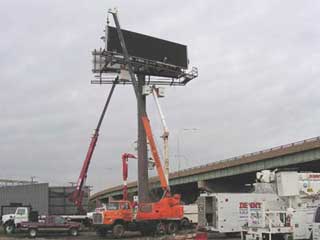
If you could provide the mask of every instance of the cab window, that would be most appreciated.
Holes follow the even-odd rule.
[[[65,219],[61,217],[55,217],[55,223],[58,224],[64,224],[65,223]]]
[[[129,205],[126,201],[125,203],[122,203],[121,209],[128,210],[126,209],[130,209]]]
[[[26,209],[21,208],[17,210],[17,215],[25,215],[26,213]]]
[[[113,202],[109,203],[108,203],[106,207],[108,211],[109,210],[118,210],[119,208],[119,203]]]

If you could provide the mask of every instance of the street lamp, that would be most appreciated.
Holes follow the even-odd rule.
[[[183,128],[179,130],[177,136],[177,155],[176,155],[178,158],[178,171],[180,171],[181,156],[183,156],[180,153],[180,135],[185,132],[193,132],[201,130],[198,128]]]

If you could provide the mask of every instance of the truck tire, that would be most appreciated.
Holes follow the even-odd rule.
[[[71,228],[69,232],[70,235],[73,236],[78,236],[78,229],[76,228]]]
[[[10,222],[8,224],[7,222],[4,226],[4,230],[6,234],[13,234],[15,230],[15,226],[14,223]]]
[[[159,221],[161,222],[156,223],[155,232],[156,235],[162,235],[166,233],[167,231],[167,225],[163,222]]]
[[[168,223],[167,228],[167,233],[170,234],[174,234],[178,232],[178,226],[177,222],[173,221],[172,221]]]
[[[115,238],[119,238],[123,237],[125,230],[124,226],[121,224],[115,224],[112,229],[112,233]]]
[[[106,230],[102,228],[98,228],[97,230],[96,228],[96,235],[100,237],[105,237],[107,233],[107,231]]]
[[[181,228],[184,229],[188,229],[190,226],[190,222],[188,218],[183,218],[180,223]]]
[[[151,228],[147,226],[143,226],[145,227],[140,230],[140,231],[143,237],[144,236],[153,236],[154,234],[154,229]]]
[[[35,238],[37,235],[37,230],[33,228],[29,229],[29,235],[31,238]]]

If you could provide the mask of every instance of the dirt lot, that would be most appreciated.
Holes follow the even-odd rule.
[[[44,235],[45,234],[41,235],[35,239],[40,240],[44,240],[48,239],[53,240],[72,240],[76,239],[85,240],[95,240],[110,239],[114,239],[110,236],[107,236],[103,238],[99,237],[93,232],[81,232],[79,236],[75,237],[72,237],[64,234]],[[129,232],[131,233],[126,233],[126,240],[135,240],[139,239],[146,240],[157,240],[155,239],[164,240],[172,240],[176,238],[173,236],[150,237],[142,237],[139,232]],[[11,235],[6,235],[2,232],[2,228],[0,231],[0,240],[9,240],[18,239],[20,240],[25,239],[29,239],[27,235],[28,234],[22,234],[22,233]],[[219,234],[209,234],[209,239],[222,240],[238,240],[241,238],[239,237],[227,237],[223,235]],[[177,235],[177,239],[182,240],[186,233],[181,233]]]

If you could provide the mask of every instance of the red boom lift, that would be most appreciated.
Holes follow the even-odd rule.
[[[128,200],[128,190],[127,186],[128,170],[128,159],[131,158],[136,159],[136,156],[132,154],[128,153],[123,153],[122,156],[123,175],[123,200]]]
[[[117,77],[114,81],[109,93],[105,104],[102,112],[99,119],[97,126],[91,139],[91,140],[82,168],[77,182],[76,189],[69,197],[70,201],[74,202],[80,213],[84,213],[86,211],[85,210],[82,205],[82,202],[84,194],[83,188],[86,180],[89,167],[97,141],[98,141],[99,133],[100,128],[106,112],[110,102],[112,96],[116,85],[118,80],[118,78]]]

